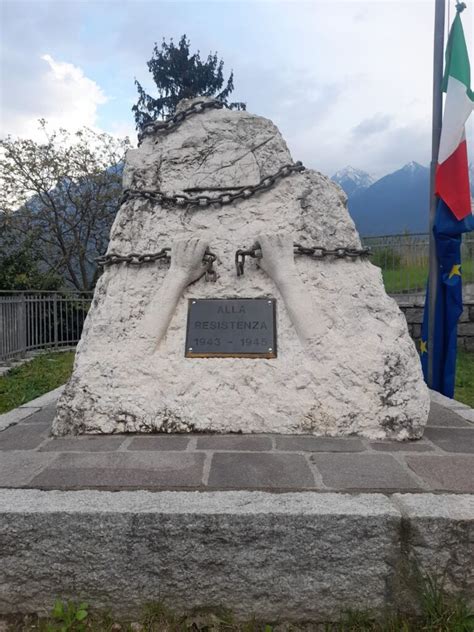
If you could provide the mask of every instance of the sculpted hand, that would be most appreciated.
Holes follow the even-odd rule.
[[[262,258],[258,260],[259,267],[263,269],[277,285],[287,277],[292,275],[295,270],[293,243],[293,239],[291,235],[287,234],[275,234],[273,235],[262,235],[258,236],[257,240],[262,251]]]
[[[171,256],[171,263],[169,272],[170,276],[179,278],[185,286],[199,279],[206,271],[206,267],[203,263],[203,257],[208,245],[207,240],[195,238],[189,238],[177,241],[172,245]]]
[[[207,266],[203,265],[202,260],[208,244],[207,239],[187,238],[175,241],[172,245],[170,267],[158,291],[150,303],[144,315],[142,329],[144,336],[152,340],[149,351],[153,353],[165,336],[179,300],[185,287],[200,278],[206,271]]]
[[[292,235],[277,234],[275,235],[262,235],[257,238],[262,251],[262,258],[258,260],[258,265],[272,278],[282,297],[291,321],[305,349],[311,354],[313,349],[318,349],[322,338],[327,335],[331,328],[331,323],[324,313],[314,304],[311,294],[298,274],[294,259],[294,249]],[[308,313],[318,316],[308,318]]]

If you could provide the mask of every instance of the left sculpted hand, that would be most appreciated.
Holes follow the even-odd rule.
[[[171,253],[170,273],[176,274],[182,278],[186,286],[199,279],[206,271],[206,267],[203,263],[203,257],[209,244],[206,239],[192,238],[187,238],[173,242]]]

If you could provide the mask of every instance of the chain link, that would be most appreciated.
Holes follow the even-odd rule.
[[[328,249],[319,246],[309,247],[302,246],[302,244],[294,243],[294,255],[305,255],[315,259],[321,259],[326,257],[347,258],[354,259],[360,257],[370,256],[371,252],[369,248],[364,248],[358,249],[341,246],[333,249]],[[237,276],[244,275],[245,257],[257,258],[261,258],[262,254],[259,244],[257,243],[251,248],[246,250],[242,249],[237,250],[235,254],[235,261]]]
[[[131,253],[127,255],[122,255],[113,252],[102,256],[96,259],[97,264],[102,267],[123,263],[134,266],[140,266],[144,264],[153,263],[160,260],[164,260],[169,264],[171,260],[171,248],[166,247],[155,253],[141,254]],[[207,281],[216,281],[217,275],[214,267],[214,263],[218,257],[208,249],[206,249],[203,259],[203,264],[206,268],[205,277]]]
[[[187,118],[195,114],[204,112],[207,109],[222,109],[227,106],[223,103],[214,99],[214,101],[198,101],[188,108],[182,111],[177,113],[163,121],[152,121],[144,125],[138,137],[139,144],[145,136],[157,133],[167,132],[173,130],[177,127]]]
[[[295,172],[299,173],[305,170],[304,165],[299,161],[293,164],[288,164],[281,167],[275,174],[265,177],[256,185],[251,185],[244,187],[233,193],[223,193],[215,197],[211,197],[206,195],[190,196],[183,194],[167,195],[158,190],[134,189],[126,189],[123,193],[120,203],[121,204],[133,199],[146,199],[161,204],[171,204],[181,206],[194,206],[207,207],[213,204],[225,205],[233,202],[239,199],[247,199],[258,193],[269,189],[281,178],[286,177]]]

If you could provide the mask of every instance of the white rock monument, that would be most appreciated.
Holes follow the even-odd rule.
[[[167,129],[150,127],[138,148],[128,152],[123,186],[134,191],[122,205],[112,229],[107,264],[99,281],[78,348],[72,377],[59,403],[53,427],[54,434],[149,432],[289,433],[328,436],[360,435],[373,439],[405,439],[421,437],[430,404],[415,346],[408,334],[406,322],[394,300],[385,293],[381,273],[365,256],[308,256],[293,248],[294,242],[306,247],[361,249],[359,236],[349,215],[343,191],[322,174],[311,170],[279,171],[293,162],[282,136],[271,121],[246,112],[221,109],[209,99],[183,101],[178,108],[178,120]],[[199,299],[249,299],[264,298],[273,311],[261,321],[253,316],[231,312],[253,302],[223,301],[214,304],[231,313],[224,316],[203,316],[192,325],[203,330],[187,335],[188,311],[204,303]],[[254,257],[246,259],[244,275],[236,276],[235,251],[255,246]],[[240,351],[220,358],[212,354],[226,344],[231,326]],[[216,282],[204,278],[206,248],[216,255]],[[146,262],[135,256],[157,252],[171,247],[170,257]],[[228,196],[221,205],[210,200],[241,191],[241,197],[231,202]],[[264,182],[258,193],[252,187],[280,171],[280,178]],[[113,255],[131,255],[129,263],[113,259]],[[273,323],[276,332],[273,339],[266,328]],[[202,344],[205,353],[193,353]],[[189,198],[202,198],[196,203],[189,203]]]

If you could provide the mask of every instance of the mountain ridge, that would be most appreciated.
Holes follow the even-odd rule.
[[[361,236],[367,236],[402,233],[407,231],[413,233],[428,231],[429,203],[430,169],[412,160],[399,169],[380,178],[376,179],[367,172],[348,166],[335,173],[331,179],[341,186],[348,197],[348,209]],[[471,191],[474,196],[474,163],[469,165]]]

